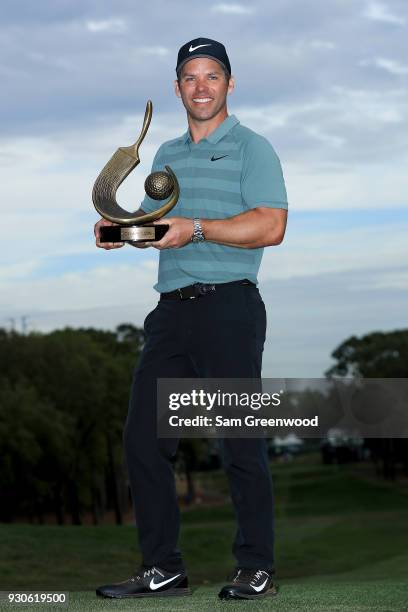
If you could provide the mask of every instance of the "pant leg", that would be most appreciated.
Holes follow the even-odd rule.
[[[237,530],[232,549],[235,558],[239,567],[274,569],[274,525],[272,481],[269,468],[266,443],[264,439],[253,438],[249,439],[229,438],[220,440],[220,452],[224,468],[229,480],[230,492],[237,521]]]
[[[195,324],[197,331],[192,352],[192,359],[199,376],[209,378],[260,378],[266,327],[265,307],[256,287],[238,285],[217,290],[217,292],[206,296],[191,305],[195,310]],[[233,553],[239,566],[255,568],[273,568],[274,523],[272,482],[268,462],[266,440],[262,438],[227,438],[219,441],[222,460],[229,482],[231,496],[237,520],[238,527],[233,547]]]
[[[158,565],[169,571],[182,569],[183,565],[180,552],[177,547],[179,532],[179,510],[177,500],[173,467],[173,461],[178,445],[178,439],[157,439],[157,378],[188,377],[196,376],[190,360],[183,350],[183,330],[175,317],[175,303],[160,302],[157,308],[145,320],[146,343],[138,366],[135,371],[132,385],[128,416],[124,432],[124,446],[140,546],[144,565]]]

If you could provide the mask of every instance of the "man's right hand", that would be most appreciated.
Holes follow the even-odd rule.
[[[119,225],[103,218],[102,218],[94,225],[94,233],[96,241],[96,245],[98,248],[102,248],[106,250],[114,249],[116,248],[120,248],[124,246],[124,242],[112,243],[107,242],[101,243],[100,240],[100,227]]]
[[[106,250],[109,250],[123,247],[125,244],[124,242],[112,243],[100,243],[100,228],[104,226],[112,226],[119,225],[103,218],[102,218],[94,225],[94,233],[96,241],[96,245],[98,248],[102,248]],[[133,246],[139,248],[146,248],[150,246],[150,243],[142,242],[128,242]]]

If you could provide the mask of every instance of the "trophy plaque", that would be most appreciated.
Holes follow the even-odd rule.
[[[120,185],[140,162],[139,153],[139,148],[146,134],[150,124],[153,108],[151,100],[146,103],[146,109],[141,133],[133,145],[119,148],[103,168],[96,180],[93,188],[92,199],[96,210],[102,217],[116,224],[116,225],[100,227],[100,243],[131,242],[148,242],[160,240],[168,230],[169,225],[152,225],[152,221],[158,220],[171,210],[177,203],[179,196],[179,185],[176,176],[170,167],[166,165],[164,171],[153,172],[147,177],[144,185],[147,195],[156,200],[170,199],[153,212],[145,213],[138,211],[131,213],[122,208],[116,201],[116,192]]]

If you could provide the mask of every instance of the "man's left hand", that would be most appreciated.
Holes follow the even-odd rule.
[[[160,241],[152,242],[150,244],[151,246],[160,250],[168,248],[179,248],[184,246],[191,241],[191,239],[194,229],[193,219],[181,217],[171,217],[169,218],[163,218],[154,222],[154,225],[169,225],[169,229]]]

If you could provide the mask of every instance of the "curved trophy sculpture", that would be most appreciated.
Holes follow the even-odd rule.
[[[146,103],[146,109],[141,133],[133,145],[119,148],[104,167],[97,178],[93,187],[92,198],[95,208],[102,217],[119,225],[100,227],[100,242],[139,242],[160,240],[168,229],[168,225],[147,225],[151,222],[160,218],[170,211],[177,203],[179,196],[179,185],[175,174],[169,166],[165,166],[166,171],[152,172],[145,181],[145,191],[151,197],[157,200],[170,199],[156,210],[150,213],[143,213],[139,211],[131,213],[123,209],[116,201],[116,193],[119,187],[136,166],[140,163],[139,148],[146,134],[150,124],[153,108],[151,100]]]

